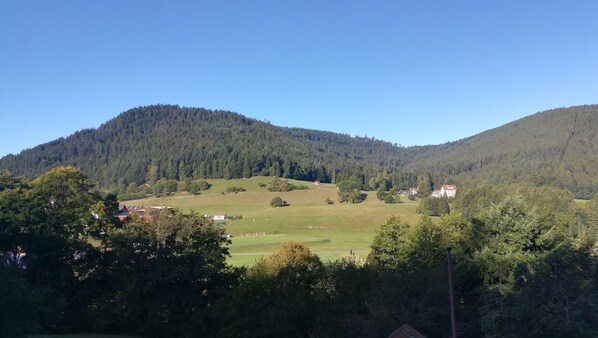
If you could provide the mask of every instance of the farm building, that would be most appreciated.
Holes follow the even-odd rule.
[[[152,206],[148,207],[140,206],[129,206],[123,205],[119,207],[119,211],[117,215],[116,215],[121,221],[134,214],[141,218],[146,218],[151,217],[151,213],[159,210],[166,209],[171,209],[170,207],[162,206]]]
[[[146,208],[142,206],[128,206],[124,205],[121,207],[119,207],[119,211],[117,215],[117,216],[121,221],[133,214],[135,214],[140,217],[145,217],[146,215]]]

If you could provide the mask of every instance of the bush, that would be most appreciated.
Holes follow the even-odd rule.
[[[360,203],[364,201],[367,195],[361,193],[358,189],[354,189],[353,191],[348,194],[346,201],[352,203]]]
[[[196,183],[194,182],[190,184],[188,190],[189,193],[195,195],[199,195],[201,193],[200,190],[199,185]]]
[[[197,182],[198,188],[199,186],[199,190],[206,190],[210,189],[211,185],[205,180],[201,180]]]
[[[206,180],[199,180],[201,181],[193,182],[189,182],[187,185],[187,191],[192,194],[195,195],[199,195],[200,191],[207,190],[211,187],[211,183],[210,185]]]
[[[230,187],[226,189],[227,194],[228,193],[235,193],[235,194],[239,192],[245,192],[246,190],[245,188],[241,187]]]
[[[291,183],[287,180],[283,180],[275,176],[268,186],[268,190],[272,192],[286,192],[294,190],[303,190],[308,189],[308,187],[304,185],[297,186]]]
[[[177,191],[178,183],[176,180],[162,178],[162,179],[158,180],[154,186],[153,189],[154,194],[158,197],[165,196],[167,196],[171,194],[176,191]]]
[[[388,195],[384,187],[379,187],[381,188],[377,191],[376,195],[379,200],[381,200],[385,201],[389,194]]]
[[[388,196],[385,196],[384,201],[385,204],[394,204],[396,202],[394,197],[390,195],[386,195]]]
[[[270,204],[273,207],[281,207],[288,206],[288,205],[287,201],[282,200],[279,196],[275,196],[277,197],[273,198]]]
[[[352,178],[350,179],[341,181],[337,183],[339,200],[341,202],[360,203],[365,199],[365,195],[362,195],[360,191],[360,184],[356,178]]]

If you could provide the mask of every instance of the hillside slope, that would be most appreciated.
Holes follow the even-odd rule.
[[[450,176],[462,181],[487,181],[497,183],[530,182],[536,185],[553,185],[569,189],[578,196],[588,198],[598,191],[598,105],[589,105],[556,109],[535,114],[465,139],[431,148],[426,152],[422,153],[405,166],[405,170],[423,171]]]
[[[273,175],[308,180],[319,179],[326,182],[331,182],[339,171],[348,174],[380,171],[382,167],[397,167],[401,165],[404,151],[389,143],[366,138],[357,138],[331,132],[279,127],[231,112],[179,107],[170,104],[135,108],[123,113],[96,129],[83,130],[72,135],[0,159],[0,168],[7,169],[16,174],[32,178],[57,165],[69,165],[80,166],[96,182],[103,187],[125,186],[132,182],[139,184],[150,178],[153,165],[158,177],[177,179],[188,177],[240,178],[255,175]]]
[[[440,185],[449,178],[457,183],[485,182],[498,183],[528,182],[537,185],[552,185],[569,189],[578,197],[589,198],[598,191],[598,104],[557,109],[541,112],[465,139],[440,145],[401,148],[390,143],[372,139],[322,131],[279,127],[231,112],[182,107],[171,105],[157,105],[130,109],[95,129],[82,130],[72,135],[0,159],[0,169],[7,169],[18,175],[32,178],[57,165],[72,165],[81,167],[101,188],[123,188],[132,183],[151,182],[163,177],[182,180],[188,177],[199,178],[236,178],[260,175],[273,175],[298,179],[334,182],[339,176],[358,175],[366,186],[369,179],[384,171],[395,170],[419,174],[430,173]]]

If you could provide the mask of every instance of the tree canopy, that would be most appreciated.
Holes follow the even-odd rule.
[[[366,261],[353,253],[335,262],[324,262],[305,244],[293,242],[281,243],[277,251],[248,268],[234,268],[226,264],[228,236],[206,216],[166,208],[146,216],[119,221],[116,196],[99,193],[89,179],[76,167],[57,167],[30,181],[2,172],[0,176],[0,336],[19,337],[37,333],[60,334],[87,332],[135,335],[147,337],[320,336],[378,337],[388,335],[406,322],[429,337],[448,336],[450,325],[447,286],[447,245],[453,246],[458,337],[528,337],[597,336],[598,273],[596,217],[598,197],[578,207],[571,194],[552,187],[511,186],[467,188],[456,198],[449,213],[435,219],[422,214],[414,225],[390,216],[375,234]]]

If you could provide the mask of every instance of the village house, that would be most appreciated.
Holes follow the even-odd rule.
[[[456,185],[442,185],[442,186],[440,190],[434,190],[431,195],[431,197],[438,198],[444,197],[445,195],[450,198],[455,197],[457,189]]]
[[[443,185],[440,190],[443,196],[446,194],[447,197],[451,198],[456,196],[457,186],[455,185]]]

